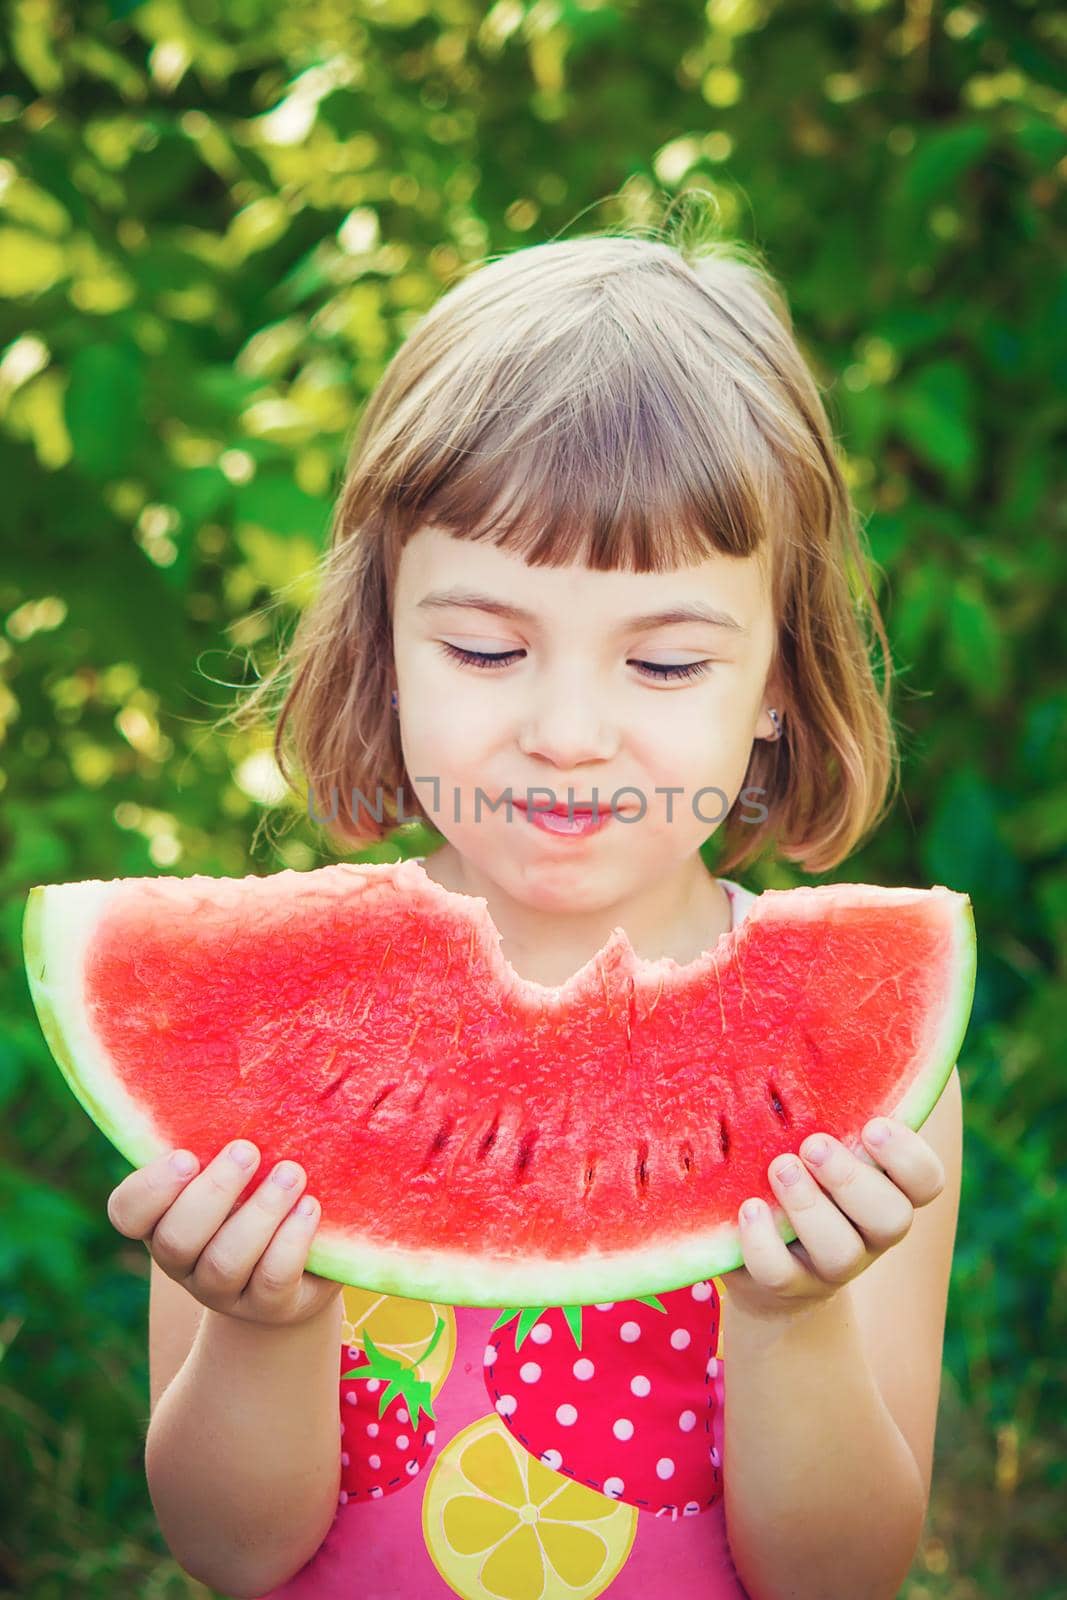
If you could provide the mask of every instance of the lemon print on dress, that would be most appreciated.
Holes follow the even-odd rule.
[[[634,1507],[611,1499],[548,1468],[513,1438],[495,1412],[474,1422],[453,1437],[439,1455],[427,1479],[423,1499],[423,1535],[428,1553],[445,1582],[464,1600],[590,1600],[604,1592],[625,1565],[635,1538],[638,1514]]]
[[[426,1359],[418,1365],[417,1376],[430,1385],[431,1397],[438,1394],[453,1364],[457,1340],[455,1312],[451,1306],[394,1296],[345,1284],[342,1293],[341,1343],[356,1349],[365,1349],[364,1335],[369,1332],[373,1346],[407,1366],[416,1363],[431,1341],[439,1318],[445,1323],[444,1331]]]

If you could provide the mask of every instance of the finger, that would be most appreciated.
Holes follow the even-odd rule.
[[[193,1276],[197,1289],[211,1296],[244,1293],[262,1256],[267,1249],[279,1225],[297,1202],[306,1183],[306,1174],[296,1162],[284,1161],[278,1163],[242,1206],[226,1220],[205,1246],[196,1264]]]
[[[181,1281],[191,1273],[202,1250],[224,1221],[259,1163],[259,1150],[247,1140],[236,1140],[225,1146],[194,1180],[186,1186],[163,1216],[151,1234],[151,1251],[158,1264],[171,1276]],[[250,1152],[252,1160],[245,1165]]]
[[[919,1133],[897,1119],[877,1118],[863,1128],[863,1139],[879,1165],[888,1173],[895,1185],[905,1193],[911,1205],[917,1207],[928,1204],[944,1190],[946,1179],[944,1167],[937,1153]],[[876,1137],[881,1131],[883,1138]]]
[[[785,1296],[799,1289],[805,1280],[804,1269],[788,1249],[769,1207],[761,1199],[751,1198],[739,1208],[738,1218],[744,1263],[752,1278],[764,1288]]]
[[[191,1151],[175,1150],[128,1174],[110,1193],[106,1208],[109,1221],[120,1233],[130,1238],[147,1240],[159,1220],[198,1171],[199,1163]]]
[[[244,1292],[245,1298],[253,1304],[268,1304],[280,1298],[287,1299],[298,1293],[303,1278],[309,1248],[320,1218],[320,1210],[315,1198],[305,1194],[283,1219],[256,1263]]]
[[[800,1242],[805,1247],[817,1275],[826,1282],[843,1284],[858,1272],[867,1260],[867,1244],[828,1193],[822,1189],[802,1162],[791,1155],[777,1160],[768,1169],[772,1187]],[[856,1173],[860,1172],[859,1165],[842,1150],[842,1154]]]
[[[826,1135],[816,1135],[802,1144],[800,1154],[810,1173],[826,1191],[839,1211],[853,1223],[866,1246],[871,1252],[881,1252],[900,1240],[910,1229],[913,1217],[913,1208],[909,1199],[880,1168],[862,1163],[835,1139]],[[823,1159],[815,1159],[820,1147],[826,1151]]]

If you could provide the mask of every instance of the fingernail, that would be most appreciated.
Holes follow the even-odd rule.
[[[876,1145],[882,1145],[889,1139],[892,1130],[889,1124],[882,1119],[871,1123],[866,1131],[869,1142]]]
[[[314,1198],[306,1195],[301,1198],[296,1208],[297,1213],[306,1217],[313,1215],[316,1209],[316,1202]]]
[[[287,1163],[283,1163],[275,1168],[272,1174],[273,1179],[276,1183],[284,1188],[293,1188],[297,1182],[297,1172],[294,1166]]]
[[[795,1183],[801,1175],[801,1167],[794,1161],[790,1161],[775,1169],[777,1178],[782,1184],[789,1185]]]
[[[256,1150],[248,1141],[237,1141],[229,1147],[229,1155],[241,1168],[248,1168],[252,1166],[256,1158]]]
[[[177,1174],[184,1177],[190,1176],[196,1169],[198,1165],[197,1159],[192,1153],[179,1149],[170,1155],[170,1165]]]
[[[742,1217],[747,1222],[754,1222],[760,1219],[762,1208],[760,1201],[752,1200],[746,1202],[742,1207]]]
[[[815,1164],[819,1164],[825,1160],[829,1149],[826,1139],[820,1136],[815,1136],[805,1143],[802,1152],[806,1159]]]

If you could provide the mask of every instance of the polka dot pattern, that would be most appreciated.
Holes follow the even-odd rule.
[[[650,1305],[640,1301],[606,1302],[580,1308],[580,1339],[576,1339],[559,1306],[544,1309],[516,1349],[516,1322],[495,1329],[483,1363],[487,1391],[509,1431],[539,1461],[564,1476],[669,1520],[700,1514],[721,1498],[722,1376],[719,1336],[719,1298],[711,1280],[654,1296]]]

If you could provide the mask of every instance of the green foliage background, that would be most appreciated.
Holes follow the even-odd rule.
[[[1063,676],[1064,525],[1053,482],[1054,448],[1062,444],[1065,296],[1057,218],[1067,140],[1056,50],[1065,29],[1048,5],[723,0],[666,6],[578,0],[153,0],[11,0],[0,45],[0,619],[0,1592],[34,1599],[205,1594],[165,1552],[145,1489],[147,1254],[110,1228],[104,1200],[129,1168],[81,1113],[50,1060],[26,994],[19,933],[31,884],[163,872],[241,874],[323,863],[306,816],[261,849],[254,824],[272,798],[267,729],[224,736],[211,725],[307,598],[345,448],[361,406],[394,347],[468,260],[614,221],[658,222],[665,198],[694,185],[714,193],[725,230],[758,242],[787,288],[804,348],[827,391],[843,458],[864,516],[900,680],[896,712],[905,735],[902,800],[876,838],[828,880],[949,885],[972,896],[980,942],[975,1012],[960,1062],[966,1121],[964,1189],[950,1303],[933,1501],[907,1600],[1062,1595],[1067,1319],[1064,1050],[1067,1027],[1067,691]],[[810,882],[770,861],[748,877],[755,888]],[[429,841],[417,830],[361,860],[419,852]]]

